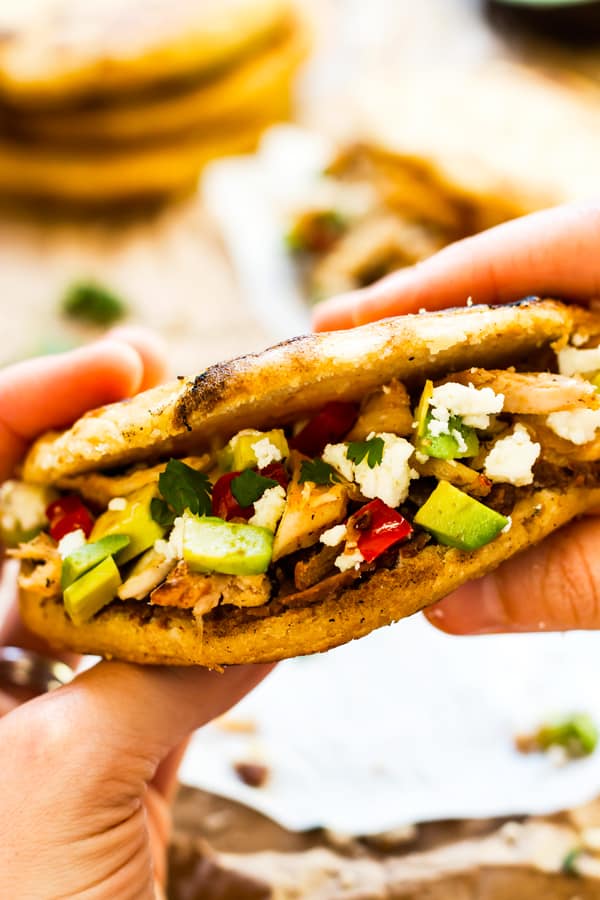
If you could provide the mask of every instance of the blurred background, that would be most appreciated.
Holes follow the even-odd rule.
[[[447,243],[516,216],[562,202],[598,197],[600,179],[600,2],[593,0],[193,0],[22,0],[0,4],[0,299],[4,319],[0,364],[76,346],[121,321],[140,322],[158,330],[168,341],[175,374],[200,372],[206,365],[309,329],[311,306],[320,299],[365,284],[433,253]],[[171,897],[375,900],[382,898],[600,898],[600,766],[593,741],[578,760],[560,752],[523,754],[522,734],[535,733],[548,717],[581,715],[600,723],[595,684],[596,643],[593,634],[456,640],[440,636],[417,618],[323,657],[285,663],[240,709],[195,737],[183,767],[172,857]]]

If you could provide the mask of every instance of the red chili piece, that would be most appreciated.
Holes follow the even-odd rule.
[[[388,548],[409,536],[413,530],[412,526],[402,515],[379,499],[376,499],[360,509],[356,515],[362,519],[369,517],[369,525],[365,530],[360,532],[358,540],[358,548],[366,561],[371,562],[381,555]]]
[[[82,529],[87,539],[93,529],[94,521],[88,509],[76,495],[66,495],[52,502],[46,509],[46,515],[50,524],[50,534],[53,539],[58,541],[67,534],[78,529]]]
[[[264,468],[259,470],[259,474],[264,477],[277,481],[280,486],[286,489],[289,483],[289,475],[285,468],[281,462],[273,462]]]
[[[232,480],[240,475],[241,471],[235,471],[226,473],[220,477],[214,485],[212,495],[212,511],[213,515],[226,520],[234,518],[241,518],[248,520],[254,513],[254,504],[247,507],[241,507],[231,492],[231,484]]]
[[[339,442],[351,429],[355,423],[358,416],[358,405],[353,403],[338,401],[331,401],[324,406],[289,442],[291,447],[310,457],[319,456],[327,444]]]

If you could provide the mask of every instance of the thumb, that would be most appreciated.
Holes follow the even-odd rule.
[[[429,621],[442,630],[452,634],[483,634],[507,632],[558,631],[577,629],[600,629],[600,520],[586,519],[574,523],[556,532],[537,546],[514,557],[488,576],[463,586],[426,612]]]

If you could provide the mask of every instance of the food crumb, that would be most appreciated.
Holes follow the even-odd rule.
[[[265,785],[269,777],[269,771],[268,767],[262,764],[251,762],[245,762],[241,761],[234,764],[234,770],[242,782],[250,787],[259,788]]]
[[[230,733],[245,734],[256,734],[258,731],[257,723],[251,719],[236,718],[228,716],[222,716],[215,720],[215,723],[219,729]]]

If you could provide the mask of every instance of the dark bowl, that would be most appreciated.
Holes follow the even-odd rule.
[[[592,44],[600,41],[600,0],[564,0],[560,3],[537,0],[486,0],[488,15],[493,23],[507,28],[522,27],[533,32],[551,36],[560,40],[584,44]]]

